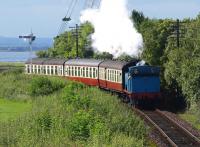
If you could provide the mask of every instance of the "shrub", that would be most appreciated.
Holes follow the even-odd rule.
[[[83,111],[79,110],[81,111],[78,111],[70,121],[68,125],[68,127],[69,133],[68,133],[70,138],[73,140],[87,140],[85,139],[89,138],[90,131],[90,127],[92,123],[90,114],[87,112]]]
[[[44,95],[48,95],[59,89],[64,87],[64,83],[62,82],[57,81],[55,80],[51,80],[46,77],[36,77],[38,78],[34,78],[31,82],[31,86],[30,91],[31,95],[35,96]]]

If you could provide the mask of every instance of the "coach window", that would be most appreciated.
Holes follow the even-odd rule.
[[[49,75],[51,75],[51,66],[49,66]]]
[[[30,69],[31,73],[33,73],[33,65],[30,65],[31,68]]]
[[[112,82],[114,82],[115,77],[114,79],[115,74],[114,76],[114,70],[112,70]]]
[[[84,76],[82,75],[83,73],[83,67],[80,67],[80,77]]]
[[[30,73],[30,70],[29,65],[26,65],[26,69],[27,73]]]
[[[35,65],[35,73],[38,74],[38,65]]]
[[[74,76],[74,70],[72,65],[71,68],[71,76]]]
[[[85,67],[85,74],[86,72],[85,77],[88,77],[88,67]]]
[[[70,70],[68,65],[67,68],[67,76],[70,76]]]
[[[37,73],[40,74],[40,65],[37,65]]]
[[[69,67],[71,66],[67,67],[68,71],[68,76],[71,76],[71,67]]]
[[[76,78],[77,74],[77,69],[74,65],[74,75]]]
[[[72,66],[70,66],[70,76],[72,76]]]
[[[76,74],[76,67],[74,66],[73,65],[73,69],[74,73],[73,71],[74,75],[73,75],[75,78]]]
[[[76,76],[79,77],[79,67],[76,67]]]
[[[73,75],[75,78],[76,74],[76,70],[74,65],[73,67]]]
[[[43,64],[42,66],[42,70],[44,75],[46,73],[45,68],[46,68]]]
[[[91,78],[93,78],[92,75],[93,77],[92,73],[92,69],[93,70],[91,66],[89,69],[90,76],[89,74],[90,79]]]
[[[111,71],[109,69],[108,74],[108,79],[110,82],[111,78]]]
[[[70,71],[70,76],[72,76],[72,66],[69,67]]]
[[[78,70],[78,75],[76,76],[80,77],[81,76],[80,72],[81,68],[80,67],[76,67],[78,68],[77,72]]]
[[[46,66],[45,65],[43,66],[44,74],[46,74]]]
[[[37,71],[36,66],[37,65],[32,65],[35,67],[33,69],[34,73],[35,75]]]
[[[88,67],[88,77],[91,78],[92,76],[91,72],[92,68]]]
[[[119,81],[121,84],[122,80],[122,74],[120,70],[119,75]]]
[[[58,70],[56,65],[55,67],[55,75],[59,74],[58,73],[57,70]]]
[[[43,67],[44,66],[40,65],[40,74],[43,74]]]
[[[36,67],[36,72],[38,75],[38,65],[34,66]]]
[[[52,76],[54,72],[53,67],[52,65],[51,67],[51,74]]]
[[[34,65],[32,65],[32,73],[34,73]]]
[[[112,81],[112,70],[109,70],[110,76],[109,75],[109,80]]]
[[[44,65],[43,69],[44,67],[44,73],[46,76],[46,71],[47,73],[46,69],[46,65]]]
[[[62,71],[61,67],[59,65],[58,67],[58,75],[61,75]]]
[[[68,66],[64,66],[65,68],[65,75],[68,76]]]
[[[111,70],[109,70],[109,81],[111,81]]]
[[[47,75],[49,75],[49,66],[47,66]]]
[[[89,77],[89,69],[90,68],[86,67],[86,77]]]
[[[74,76],[74,66],[72,66],[72,76]]]
[[[96,70],[97,69],[93,68],[93,78],[96,78]]]
[[[75,77],[76,71],[74,65],[73,68],[73,77]]]
[[[112,76],[111,80],[113,83],[114,79],[114,70],[111,70],[111,78]]]
[[[95,68],[95,73],[97,79],[98,77],[98,68]]]
[[[39,65],[39,74],[42,74],[42,65]]]
[[[85,67],[83,67],[82,70],[82,76],[85,77]]]
[[[60,75],[63,75],[63,66],[60,66]]]
[[[88,76],[90,79],[91,75],[91,69],[92,68],[88,67]]]
[[[109,80],[109,70],[107,70],[106,75],[106,80]]]

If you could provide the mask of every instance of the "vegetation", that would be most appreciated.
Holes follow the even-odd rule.
[[[197,29],[200,24],[200,15],[193,19],[183,19],[180,28],[180,45],[178,48],[176,42],[177,42],[176,38],[173,34],[177,33],[175,27],[171,27],[176,24],[176,20],[170,19],[152,19],[145,17],[143,13],[133,10],[131,17],[132,17],[135,26],[142,35],[144,42],[144,51],[141,58],[151,65],[160,66],[161,70],[161,77],[162,91],[166,97],[169,104],[171,107],[184,106],[181,109],[185,108],[187,105],[189,109],[191,104],[199,102],[200,94],[199,88],[200,86],[200,71],[200,45],[199,41],[200,37],[200,34]],[[41,53],[41,56],[60,57],[72,58],[76,57],[76,41],[72,35],[72,31],[62,33],[59,37],[55,38],[55,42],[54,47],[46,52]],[[80,57],[90,58],[91,57],[98,59],[111,59],[114,57],[110,54],[105,52],[103,53],[94,53],[91,49],[91,37],[90,37],[94,30],[90,23],[81,24],[82,26],[80,37],[79,51]],[[121,60],[129,61],[135,58],[127,55],[123,55],[117,59]]]
[[[175,35],[176,33],[176,27],[171,27],[176,24],[176,20],[168,19],[150,19],[144,16],[141,12],[133,11],[132,16],[133,20],[135,21],[135,25],[139,31],[143,35],[144,41],[144,51],[142,55],[143,59],[152,65],[161,66],[161,75],[162,93],[166,100],[165,101],[172,110],[174,111],[187,109],[186,114],[180,115],[185,119],[190,122],[199,129],[200,121],[200,106],[199,108],[200,100],[200,61],[200,32],[197,30],[200,25],[200,15],[193,19],[185,19],[180,21],[180,42],[178,47],[177,43],[177,39]]]
[[[197,106],[200,101],[200,93],[199,89],[200,85],[200,42],[199,44],[200,36],[200,32],[197,30],[200,25],[200,13],[196,18],[190,19],[184,19],[180,21],[180,41],[179,46],[177,45],[176,32],[176,20],[170,19],[151,19],[145,16],[142,12],[138,12],[133,9],[131,17],[138,31],[142,34],[144,42],[144,51],[141,58],[151,65],[159,66],[161,69],[161,86],[162,92],[166,102],[170,108],[174,111],[188,109],[188,110],[192,108],[192,106]],[[59,37],[55,39],[55,43],[54,48],[49,50],[48,53],[56,56],[75,57],[75,40],[70,37],[71,32],[66,32]],[[80,45],[81,50],[80,57],[93,57],[99,59],[111,59],[114,57],[108,53],[92,53],[87,56],[85,46],[91,49],[91,41],[88,41],[88,38],[94,30],[90,24],[88,23],[82,25],[85,26],[82,31],[87,33],[81,36],[81,40],[84,40]],[[130,57],[126,55],[122,55],[119,60],[131,61],[134,57]],[[198,111],[200,109],[197,107]],[[68,43],[65,40],[67,39]],[[71,40],[67,38],[71,38]]]
[[[11,108],[11,106],[14,106],[12,112],[16,109],[19,114],[0,123],[0,144],[4,146],[82,146],[138,146],[138,147],[147,145],[145,138],[147,131],[142,121],[134,115],[130,109],[120,104],[120,100],[115,96],[110,95],[110,93],[105,93],[94,87],[89,87],[79,83],[75,83],[70,81],[66,81],[61,78],[51,77],[45,77],[25,75],[20,72],[5,72],[0,74],[1,81],[0,93],[0,97],[5,98],[0,101],[4,105],[8,105],[7,109]],[[47,92],[36,91],[37,96],[32,93],[38,88],[40,88]],[[7,88],[11,87],[12,90],[7,90],[7,92],[1,93]],[[19,113],[26,110],[26,113]],[[11,91],[15,89],[13,95]]]
[[[21,113],[29,111],[31,108],[31,104],[26,102],[21,102],[9,100],[4,99],[0,99],[0,123],[4,121],[9,121],[7,120],[18,118]]]
[[[29,146],[33,144],[37,146],[44,145],[57,146],[61,145],[70,146],[80,145],[91,146],[115,146],[124,144],[128,146],[140,146],[145,145],[144,137],[146,132],[142,123],[137,117],[133,116],[129,110],[119,105],[115,97],[101,92],[95,88],[90,88],[83,85],[71,82],[64,82],[56,78],[44,78],[32,77],[21,74],[20,71],[14,72],[5,72],[0,75],[1,80],[0,97],[10,99],[29,101],[33,104],[33,110],[28,114],[12,122],[3,124],[1,127],[3,136],[0,136],[1,140],[4,144],[11,145]],[[161,76],[162,92],[168,104],[171,108],[179,109],[188,108],[188,112],[181,116],[186,119],[191,118],[191,122],[198,128],[200,123],[200,89],[200,35],[198,28],[200,25],[200,15],[193,19],[186,19],[182,20],[180,32],[180,46],[177,45],[176,36],[172,35],[177,31],[172,27],[176,22],[176,20],[170,19],[152,19],[145,17],[143,13],[133,10],[132,16],[135,26],[142,35],[144,40],[144,51],[141,58],[151,65],[159,66],[161,69]],[[72,58],[76,57],[76,41],[72,34],[74,33],[70,31],[62,34],[54,39],[54,47],[46,51],[42,51],[37,54],[41,57],[59,57]],[[108,53],[94,53],[91,49],[91,34],[94,30],[88,22],[82,25],[82,30],[80,34],[79,56],[89,58],[93,57],[99,59],[112,59],[113,57]],[[135,58],[123,55],[118,59],[129,61]],[[11,132],[18,132],[12,134]]]

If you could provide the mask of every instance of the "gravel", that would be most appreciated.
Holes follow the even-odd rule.
[[[182,119],[177,115],[173,113],[166,111],[162,111],[163,113],[172,119],[180,125],[184,127],[186,129],[192,134],[198,138],[200,139],[200,131],[195,128],[189,123]]]

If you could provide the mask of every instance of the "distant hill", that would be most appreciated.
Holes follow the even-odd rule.
[[[4,37],[0,36],[0,51],[25,51],[29,50],[28,41],[23,40],[23,39],[8,37]],[[45,50],[49,48],[50,47],[52,47],[53,43],[53,39],[51,38],[36,38],[35,42],[34,40],[32,47],[33,45],[33,50]]]

